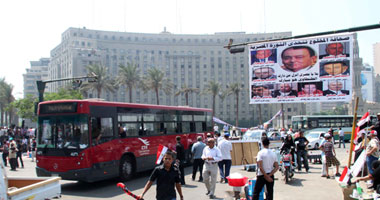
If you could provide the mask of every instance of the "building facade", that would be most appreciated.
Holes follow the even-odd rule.
[[[40,58],[40,60],[36,61],[30,61],[30,68],[26,69],[26,73],[24,75],[23,73],[24,89],[24,98],[28,95],[33,95],[34,97],[38,97],[38,92],[36,82],[38,80],[47,80],[48,78],[48,67],[50,60],[49,58]],[[47,88],[49,87],[48,85]]]
[[[373,67],[367,64],[365,64],[361,73],[361,86],[362,84],[361,90],[363,101],[368,101],[372,102],[375,101],[375,82],[374,71]]]
[[[378,74],[380,74],[380,42],[378,42],[373,45],[373,53],[374,63],[374,67],[375,75]]]
[[[218,33],[207,35],[195,35],[173,34],[166,31],[158,34],[134,33],[104,31],[75,28],[70,28],[62,34],[62,42],[51,51],[51,62],[49,66],[49,78],[53,79],[84,76],[88,74],[86,66],[94,64],[106,66],[110,75],[114,78],[118,75],[119,65],[130,63],[137,65],[142,77],[146,74],[148,69],[156,67],[164,72],[174,85],[173,91],[171,95],[160,92],[159,96],[161,105],[185,105],[185,97],[173,95],[184,85],[189,87],[198,88],[203,91],[208,82],[212,80],[219,82],[224,90],[232,83],[240,83],[242,88],[239,105],[239,126],[254,126],[259,122],[258,105],[249,105],[248,78],[248,54],[246,49],[245,53],[233,54],[223,47],[227,44],[230,38],[234,38],[234,43],[241,43],[280,38],[291,36],[291,32],[256,34],[247,34],[243,32],[229,33]],[[236,108],[235,97],[231,95],[222,100],[217,98],[215,116],[234,125]],[[212,100],[211,95],[202,95],[194,93],[189,95],[189,106],[211,108]],[[137,87],[133,92],[132,102],[156,104],[154,92],[145,93]],[[118,101],[125,102],[129,101],[126,88],[122,86],[115,93],[103,92],[101,98],[110,101]],[[278,110],[277,106],[261,105],[261,120],[265,122]],[[70,82],[58,82],[49,84],[48,91],[54,92]],[[97,96],[96,91],[90,91],[87,97],[92,98]]]

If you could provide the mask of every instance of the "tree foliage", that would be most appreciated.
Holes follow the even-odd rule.
[[[115,92],[115,83],[110,77],[108,72],[107,67],[98,65],[90,65],[86,67],[90,75],[96,75],[96,79],[98,80],[94,82],[90,82],[82,84],[80,89],[82,92],[86,92],[90,90],[98,92],[97,93],[97,98],[100,98],[103,90],[111,92]]]
[[[127,92],[129,92],[129,102],[132,102],[132,92],[133,88],[137,87],[141,79],[140,76],[139,71],[137,68],[137,66],[129,63],[128,62],[127,66],[120,64],[119,67],[119,74],[116,80],[116,83],[118,86],[125,85],[126,87]]]
[[[12,103],[14,108],[16,109],[16,112],[18,116],[25,119],[29,119],[34,122],[38,121],[37,120],[37,117],[36,117],[34,108],[36,103],[38,102],[38,99],[32,95],[28,94],[25,98],[16,100]]]
[[[56,93],[45,93],[44,98],[45,101],[55,100],[70,99],[83,99],[83,95],[77,90],[68,89],[64,88],[62,88]]]
[[[141,83],[142,89],[146,92],[150,90],[154,91],[156,95],[156,100],[158,106],[159,104],[159,90],[163,90],[168,96],[170,94],[173,87],[173,85],[169,79],[164,76],[164,73],[160,70],[156,68],[150,68],[148,71],[147,75],[144,77],[142,82]]]

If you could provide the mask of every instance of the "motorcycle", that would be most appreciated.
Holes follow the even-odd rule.
[[[288,183],[290,180],[294,175],[294,170],[292,156],[291,151],[288,149],[286,149],[281,152],[280,170],[284,178],[285,183]]]

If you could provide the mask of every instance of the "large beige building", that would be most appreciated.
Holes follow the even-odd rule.
[[[244,53],[232,54],[223,47],[227,44],[230,38],[234,38],[234,43],[240,43],[279,38],[291,36],[291,32],[256,34],[247,34],[243,32],[229,33],[218,33],[207,35],[196,35],[172,34],[166,31],[158,34],[134,33],[104,31],[75,28],[70,28],[62,34],[61,43],[51,51],[51,62],[49,66],[49,78],[53,79],[82,76],[88,74],[85,66],[93,64],[101,64],[108,67],[108,71],[114,79],[118,73],[119,64],[132,63],[138,65],[141,75],[147,74],[147,69],[155,67],[160,68],[175,86],[171,96],[160,92],[159,96],[161,104],[170,105],[185,105],[185,100],[183,96],[176,96],[172,94],[184,85],[197,88],[202,91],[211,79],[221,83],[223,89],[227,88],[230,83],[240,83],[243,89],[240,94],[239,111],[240,126],[256,126],[259,120],[258,105],[249,105],[248,78],[248,57],[247,48]],[[217,99],[216,104],[216,117],[234,124],[236,104],[234,96],[232,95],[223,100]],[[206,107],[211,108],[212,100],[211,95],[190,94],[189,105],[196,107]],[[139,89],[134,89],[132,102],[156,104],[154,92],[145,93]],[[111,101],[120,101],[125,102],[129,101],[125,87],[120,87],[116,93],[103,92],[101,98]],[[279,109],[279,105],[261,105],[262,122],[271,118]],[[302,111],[297,104],[286,105],[289,115],[298,114]],[[64,85],[70,83],[58,82],[49,85],[49,91],[56,91]],[[97,96],[96,91],[89,92],[89,98]]]
[[[48,78],[48,65],[51,59],[47,58],[41,58],[40,60],[36,61],[30,61],[30,68],[26,69],[26,73],[24,75],[23,73],[24,87],[24,97],[25,97],[30,94],[36,97],[38,97],[38,92],[36,82],[38,80],[47,80]],[[47,88],[49,87],[48,85]]]

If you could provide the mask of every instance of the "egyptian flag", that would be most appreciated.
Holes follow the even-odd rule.
[[[359,132],[369,125],[370,119],[370,117],[369,112],[366,112],[359,121],[358,121],[356,130],[355,131],[354,139],[358,138],[357,137]]]
[[[339,182],[346,183],[348,183],[351,178],[351,173],[350,169],[346,166],[343,171],[339,179]]]
[[[160,144],[158,148],[156,162],[156,164],[160,164],[164,156],[168,149],[167,147]]]

